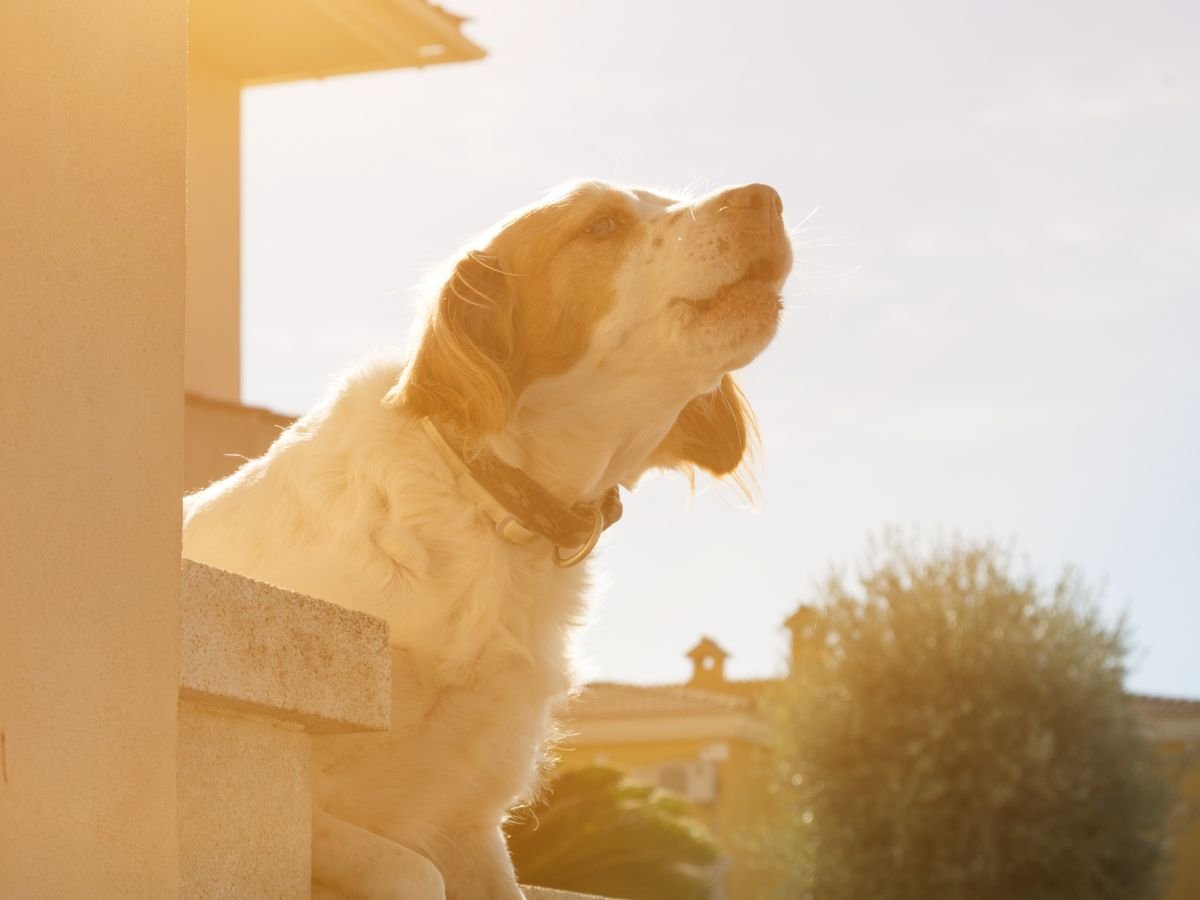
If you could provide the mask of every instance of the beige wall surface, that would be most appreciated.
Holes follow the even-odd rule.
[[[188,196],[187,246],[188,250],[185,369],[185,389],[219,400],[237,403],[240,397],[240,100],[241,84],[235,77],[223,72],[193,50],[188,67]]]
[[[185,0],[40,0],[36,3],[5,3],[0,43],[0,427],[0,897],[171,897],[178,892],[175,747],[178,667],[184,250]]]
[[[188,494],[232,473],[247,460],[262,455],[294,419],[265,409],[217,401],[189,393],[185,399],[184,488]]]

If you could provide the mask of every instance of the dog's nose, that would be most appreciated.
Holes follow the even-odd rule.
[[[755,183],[728,190],[723,197],[723,205],[736,209],[757,213],[766,223],[783,215],[783,203],[778,193],[771,186]]]

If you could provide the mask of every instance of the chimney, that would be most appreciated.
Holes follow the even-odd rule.
[[[724,664],[729,655],[714,641],[704,636],[695,647],[686,654],[693,662],[693,675],[687,686],[703,688],[718,688],[725,684]]]
[[[791,671],[793,672],[810,657],[819,641],[817,618],[817,611],[813,606],[801,604],[797,609],[782,625],[791,632]]]

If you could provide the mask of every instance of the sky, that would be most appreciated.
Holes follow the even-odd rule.
[[[243,101],[243,401],[297,414],[315,404],[339,371],[377,349],[403,345],[420,305],[413,285],[472,236],[565,179],[587,177],[695,193],[757,180],[778,188],[791,225],[803,220],[780,335],[740,376],[764,435],[757,507],[748,508],[726,487],[702,481],[694,497],[678,476],[653,477],[626,498],[626,517],[601,542],[590,614],[578,645],[586,677],[649,683],[686,680],[691,668],[683,654],[704,634],[725,647],[732,677],[769,677],[785,665],[784,618],[834,569],[854,571],[871,539],[888,526],[1009,541],[1047,583],[1072,563],[1097,587],[1110,622],[1126,614],[1134,642],[1131,690],[1200,698],[1200,60],[1200,8],[1193,3],[985,2],[670,2],[650,0],[487,2],[446,0],[448,8],[473,18],[464,31],[489,52],[480,62],[247,89]]]

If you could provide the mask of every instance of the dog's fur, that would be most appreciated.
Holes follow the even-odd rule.
[[[738,469],[754,426],[749,409],[728,373],[749,363],[774,336],[791,255],[777,194],[762,185],[724,191],[690,202],[591,182],[573,185],[514,215],[460,257],[434,302],[414,352],[408,358],[373,361],[346,378],[331,397],[284,432],[265,455],[185,501],[184,552],[188,557],[381,617],[391,625],[393,706],[390,732],[320,738],[314,757],[314,882],[326,896],[410,897],[423,861],[409,850],[434,861],[450,899],[520,898],[500,828],[505,812],[534,785],[549,728],[552,704],[571,688],[566,632],[580,618],[586,568],[557,569],[545,538],[521,545],[504,540],[477,507],[456,489],[454,476],[418,423],[429,415],[468,449],[485,448],[529,475],[567,504],[595,500],[614,485],[632,486],[650,467],[700,468],[719,476]]]

